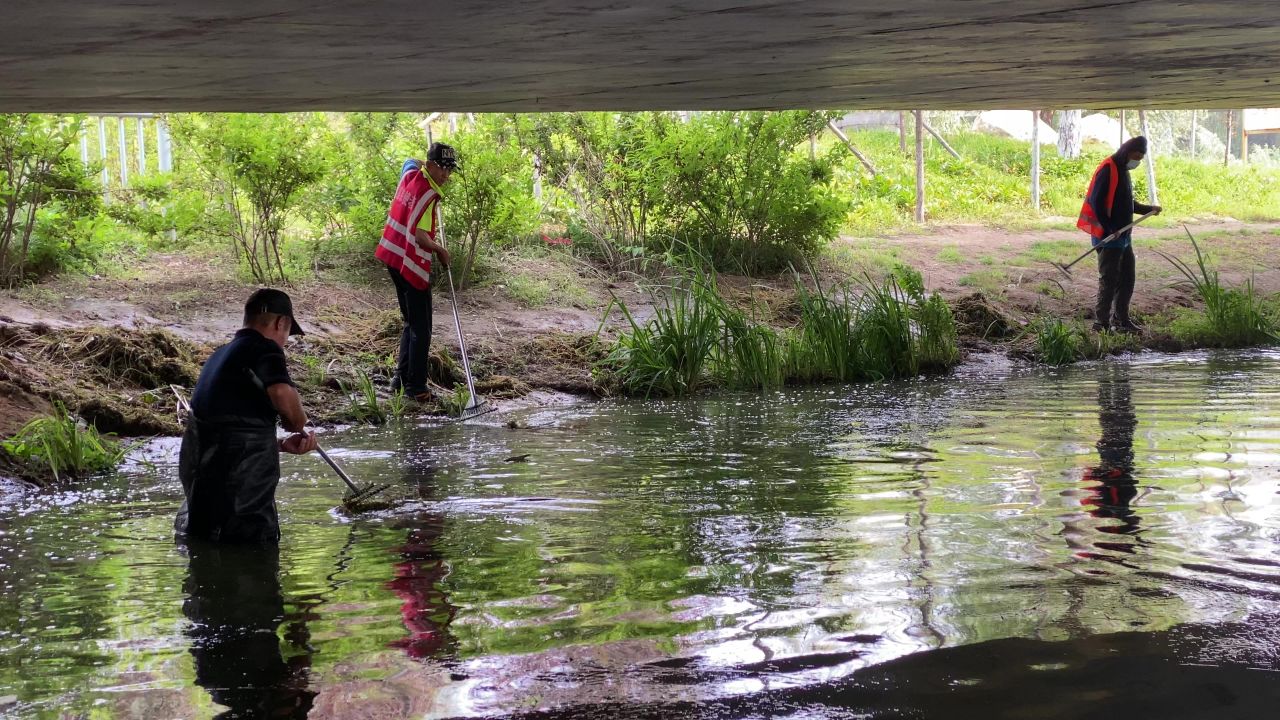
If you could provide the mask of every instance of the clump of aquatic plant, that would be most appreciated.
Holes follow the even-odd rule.
[[[380,425],[386,423],[388,419],[388,412],[379,401],[374,383],[367,373],[358,369],[355,372],[355,388],[350,388],[344,383],[340,383],[349,400],[349,418],[354,421]]]
[[[465,385],[458,385],[452,391],[438,395],[438,400],[446,414],[453,416],[460,416],[470,400],[470,393],[468,389]]]
[[[1195,318],[1175,323],[1173,329],[1185,339],[1196,344],[1224,347],[1238,347],[1274,343],[1279,339],[1275,321],[1268,315],[1263,301],[1256,293],[1252,279],[1246,281],[1242,287],[1228,287],[1223,285],[1216,269],[1210,268],[1197,242],[1188,229],[1187,233],[1196,255],[1195,268],[1178,258],[1160,251],[1156,251],[1174,266],[1184,278],[1182,284],[1190,287],[1204,303],[1204,315],[1202,321]]]
[[[1058,318],[1046,318],[1041,319],[1033,325],[1038,357],[1044,362],[1054,365],[1062,365],[1074,362],[1082,357],[1082,339],[1078,328],[1073,324],[1065,322]]]
[[[787,379],[787,361],[784,342],[777,332],[768,326],[752,322],[745,313],[727,306],[722,307],[721,319],[723,328],[722,340],[717,354],[719,375],[727,387],[751,389],[767,389],[781,387]]]
[[[627,393],[645,396],[679,396],[694,392],[706,383],[708,361],[720,341],[721,331],[721,300],[710,277],[701,271],[694,271],[687,276],[682,287],[674,287],[649,322],[642,324],[636,320],[624,303],[614,298],[606,312],[615,305],[621,309],[630,327],[630,332],[624,332],[602,363]]]
[[[118,443],[101,435],[93,425],[83,425],[72,416],[61,402],[55,402],[53,414],[33,419],[22,427],[17,434],[3,443],[4,450],[15,458],[35,466],[37,470],[50,472],[56,482],[64,477],[79,478],[89,474],[111,470],[122,461],[128,449]]]

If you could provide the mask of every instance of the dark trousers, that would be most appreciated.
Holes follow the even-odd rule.
[[[398,357],[397,378],[392,382],[393,389],[402,388],[407,395],[412,396],[425,392],[428,373],[429,349],[432,331],[432,301],[430,289],[420,290],[414,287],[396,270],[388,268],[396,289],[403,325]]]
[[[1097,251],[1100,277],[1095,316],[1097,324],[1108,325],[1113,319],[1119,326],[1130,323],[1129,306],[1135,283],[1135,257],[1131,246],[1128,247],[1104,248]]]
[[[184,500],[175,519],[174,530],[185,537],[229,543],[276,543],[280,536],[275,494],[280,476],[279,454],[274,427],[248,428],[225,427],[202,422],[193,418],[184,432],[179,457],[179,475],[184,491]]]

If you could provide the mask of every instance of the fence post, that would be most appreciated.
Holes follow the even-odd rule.
[[[913,111],[915,124],[915,151],[916,189],[916,201],[915,218],[918,223],[923,223],[925,218],[925,179],[923,150],[924,146],[923,139],[923,117],[921,109]]]
[[[1038,111],[1032,110],[1031,146],[1031,192],[1033,208],[1038,211],[1040,207],[1040,155],[1039,128],[1040,120]]]
[[[127,144],[126,125],[124,117],[118,117],[119,143],[119,151],[120,173],[122,188],[128,188],[128,163]]]
[[[1139,110],[1139,116],[1141,132],[1147,139],[1148,146],[1145,157],[1149,191],[1151,204],[1155,205],[1159,205],[1154,168],[1154,145],[1149,135],[1145,110]]]

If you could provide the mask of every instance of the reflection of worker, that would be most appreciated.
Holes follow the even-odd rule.
[[[315,433],[305,432],[306,416],[299,396],[286,368],[284,345],[290,336],[304,333],[294,318],[289,296],[277,289],[260,289],[245,304],[244,325],[231,342],[217,349],[204,365],[191,399],[191,414],[180,451],[179,472],[185,498],[175,521],[175,530],[182,535],[224,542],[276,542],[280,538],[275,493],[280,476],[279,451],[304,454],[316,448]],[[276,421],[293,434],[277,442]]]
[[[1104,239],[1133,222],[1135,211],[1139,213],[1160,212],[1160,205],[1150,206],[1135,202],[1129,170],[1136,168],[1145,156],[1147,149],[1147,139],[1141,135],[1124,142],[1118,150],[1099,165],[1090,183],[1077,226],[1090,233],[1093,245],[1098,248],[1099,285],[1093,330],[1098,331],[1113,329],[1120,332],[1136,332],[1141,329],[1130,319],[1129,307],[1136,279],[1135,259],[1131,243],[1131,230],[1126,230],[1117,237],[1102,245]]]
[[[1088,493],[1083,502],[1094,507],[1089,514],[1099,518],[1111,518],[1121,521],[1116,525],[1102,526],[1097,529],[1108,533],[1129,534],[1137,532],[1140,518],[1130,505],[1137,494],[1137,483],[1133,476],[1134,452],[1134,437],[1137,421],[1132,401],[1128,370],[1125,366],[1109,364],[1104,371],[1106,375],[1098,381],[1099,421],[1102,433],[1097,443],[1100,464],[1085,471],[1083,480],[1097,484],[1087,488]]]
[[[396,550],[402,559],[394,564],[395,578],[386,584],[402,601],[401,614],[409,635],[390,644],[402,649],[412,658],[436,657],[452,643],[448,628],[457,610],[449,601],[444,589],[444,581],[451,569],[437,546],[444,531],[445,515],[435,512],[418,513],[407,520],[408,531],[405,543]],[[430,500],[435,488],[431,480],[434,468],[418,471],[411,470],[406,480],[417,487],[420,499]]]
[[[301,654],[288,663],[282,658],[278,628],[285,616],[279,576],[278,546],[263,547],[214,543],[190,539],[185,547],[189,560],[189,571],[184,587],[183,613],[191,623],[188,630],[197,683],[208,690],[214,701],[229,708],[220,718],[306,718],[316,694],[307,690],[309,654]]]

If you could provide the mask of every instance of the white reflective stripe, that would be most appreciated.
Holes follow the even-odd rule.
[[[387,225],[391,227],[396,232],[407,237],[410,235],[408,228],[397,221],[388,214],[387,221]]]
[[[403,258],[405,257],[405,249],[385,237],[382,237],[379,242],[379,247]]]
[[[406,249],[385,238],[380,238],[379,247],[389,251],[403,259],[402,268],[409,268],[411,272],[430,283],[430,273],[416,262],[416,257],[410,257]]]
[[[420,198],[414,207],[408,219],[409,223],[409,227],[416,227],[427,203],[438,195],[433,191],[429,191]],[[412,242],[413,240],[406,227],[405,237]]]

